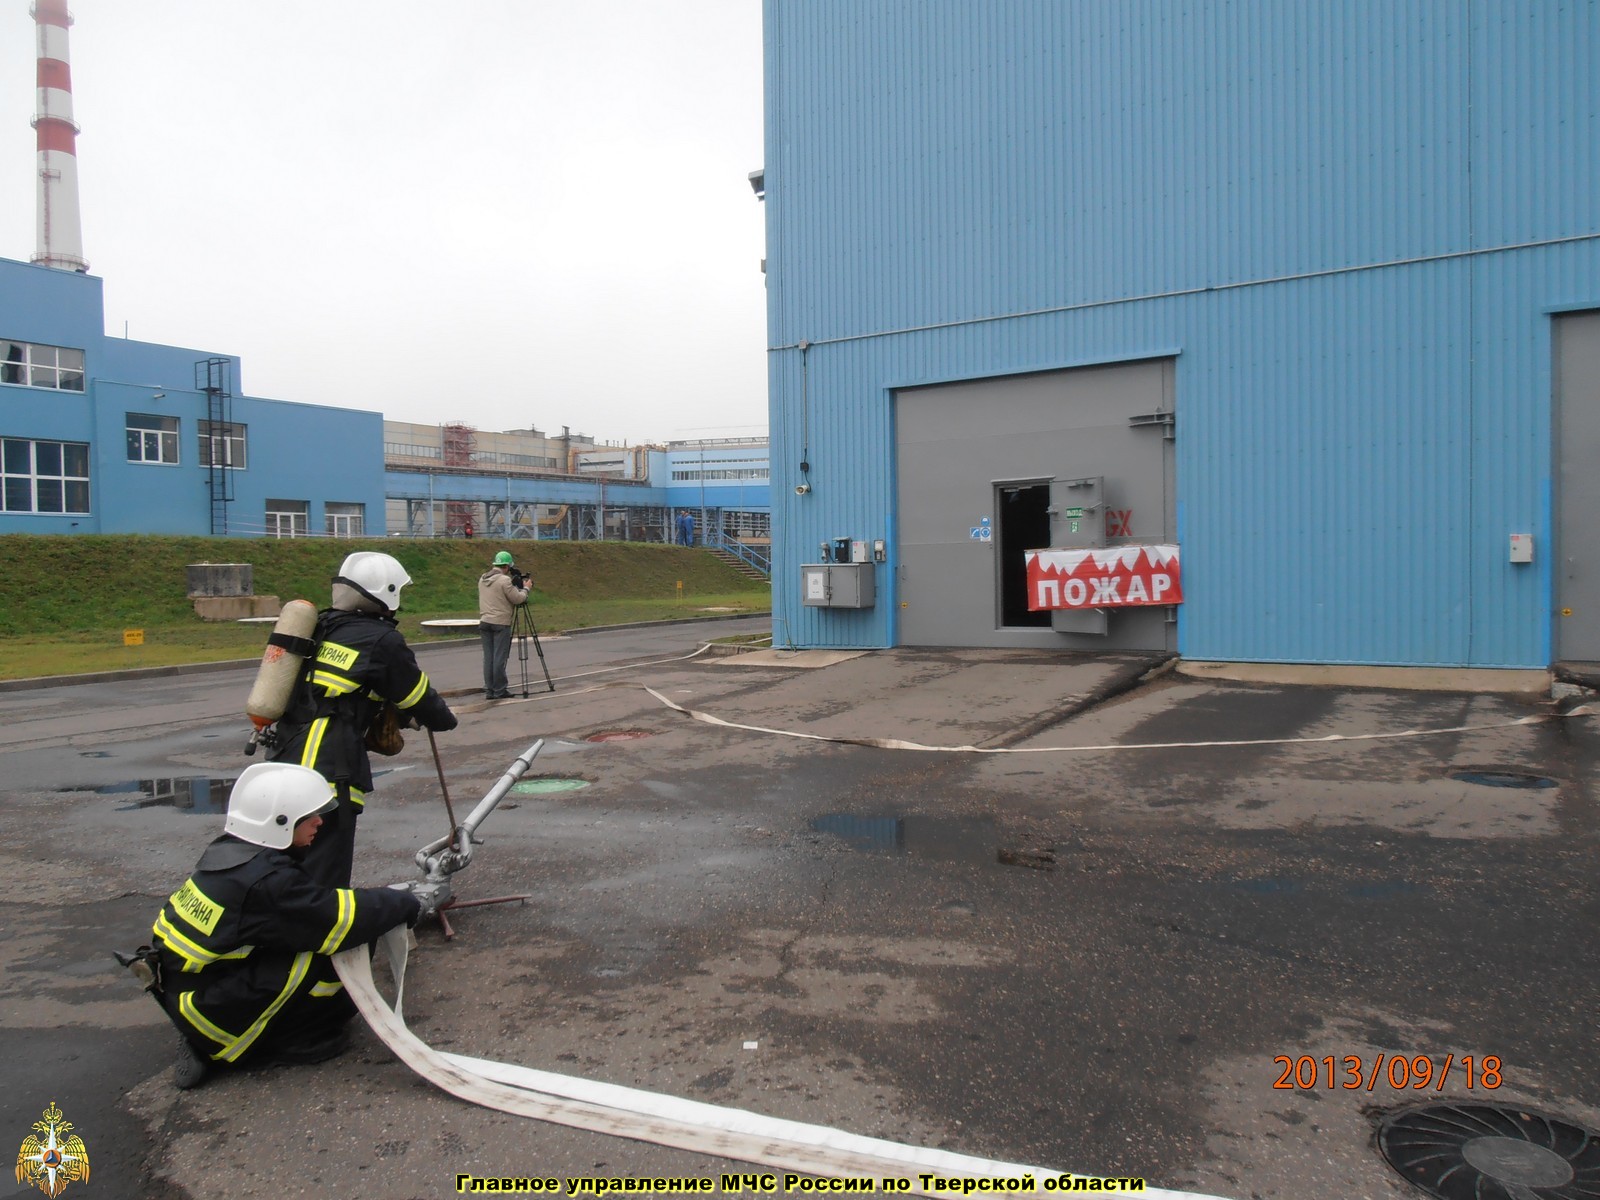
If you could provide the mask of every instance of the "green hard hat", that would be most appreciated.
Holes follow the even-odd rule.
[[[513,565],[514,561],[512,554],[503,550],[495,554],[492,565]]]

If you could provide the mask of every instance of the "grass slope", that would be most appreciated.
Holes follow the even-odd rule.
[[[144,536],[58,536],[0,535],[0,678],[249,657],[259,653],[267,635],[264,627],[200,621],[187,594],[187,564],[203,562],[252,563],[255,594],[328,604],[330,579],[347,553],[364,548],[394,554],[414,579],[404,594],[401,628],[413,641],[423,635],[417,622],[432,617],[477,617],[476,580],[502,543],[492,540],[295,540]],[[771,601],[767,583],[748,579],[704,550],[638,542],[506,542],[533,580],[533,617],[541,633],[621,622],[698,615],[706,607],[765,612]],[[123,646],[122,630],[144,629],[144,646]]]

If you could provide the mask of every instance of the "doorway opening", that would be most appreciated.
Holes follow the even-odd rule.
[[[999,573],[1000,623],[1001,627],[1051,627],[1051,613],[1047,610],[1029,611],[1025,552],[1050,547],[1050,524],[1049,519],[1050,485],[1046,482],[997,486],[998,542],[997,561]]]

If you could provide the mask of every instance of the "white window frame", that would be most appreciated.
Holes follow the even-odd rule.
[[[0,338],[0,384],[82,393],[85,389],[85,358],[83,349],[26,342],[8,338]]]
[[[309,535],[309,502],[269,497],[266,501],[265,514],[265,536],[280,538],[302,538]]]
[[[85,443],[8,437],[0,439],[0,512],[11,514],[66,515],[89,515],[91,501],[90,484],[89,445]],[[39,461],[41,447],[53,447],[60,469],[54,472],[40,472]],[[9,469],[14,453],[13,447],[19,444],[27,446],[27,472]],[[29,508],[13,507],[11,500],[19,480],[27,480]],[[45,490],[59,492],[60,508],[40,508],[41,484],[45,485]],[[82,474],[67,472],[69,451],[81,451],[83,466]],[[83,507],[71,507],[73,493],[81,494]]]
[[[157,414],[129,412],[125,414],[125,428],[130,442],[127,462],[146,465],[180,465],[180,427],[179,418]],[[134,424],[135,419],[162,422],[161,426],[155,428]],[[139,442],[139,453],[135,455],[132,440],[137,435]]]
[[[327,536],[338,538],[360,538],[365,536],[365,504],[327,501],[324,505],[325,524]]]
[[[210,468],[213,464],[236,470],[243,470],[247,468],[248,446],[247,424],[224,422],[215,423],[222,432],[213,432],[213,423],[208,420],[199,420],[199,466]],[[220,450],[222,458],[220,462],[215,459]]]

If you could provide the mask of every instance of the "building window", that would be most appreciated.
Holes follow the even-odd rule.
[[[5,438],[0,440],[0,486],[3,490],[3,503],[5,512],[62,513],[85,514],[89,512],[89,475],[88,444],[82,443]]]
[[[215,422],[202,419],[199,423],[199,465],[207,467],[215,465],[243,470],[247,464],[247,426],[242,424]]]
[[[771,539],[770,513],[757,511],[725,510],[722,514],[722,529],[725,536],[740,540],[750,540]]]
[[[79,392],[84,392],[84,350],[0,339],[0,383]]]
[[[306,537],[308,533],[309,502],[268,498],[266,502],[266,536],[284,538]]]
[[[324,507],[325,511],[326,532],[329,536],[341,538],[357,538],[365,536],[364,523],[364,505],[359,503],[327,502]]]
[[[674,482],[695,481],[757,481],[769,479],[769,470],[762,468],[737,468],[715,469],[687,468],[672,470],[672,478]]]
[[[128,412],[126,416],[127,456],[129,462],[144,463],[175,464],[179,463],[178,418],[172,417]]]
[[[431,446],[385,442],[384,447],[385,458],[415,457],[437,459],[442,458],[442,449],[438,446]]]

